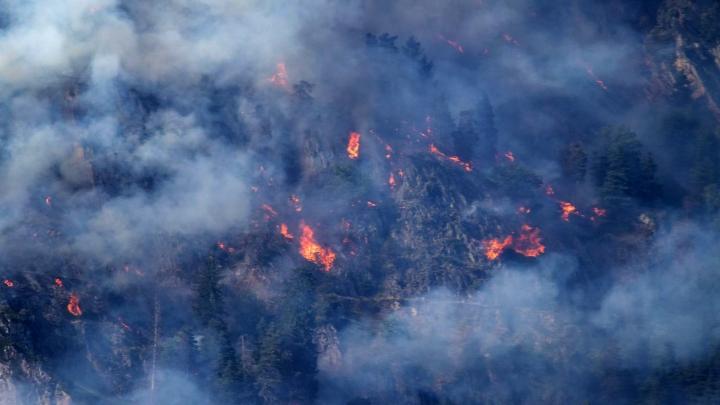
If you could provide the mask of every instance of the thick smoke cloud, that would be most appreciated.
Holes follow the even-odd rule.
[[[570,276],[580,270],[574,260],[559,256],[548,256],[532,268],[502,268],[483,288],[467,297],[442,290],[414,299],[384,318],[362,321],[344,330],[339,338],[342,362],[325,358],[321,368],[325,402],[340,403],[356,398],[369,398],[375,401],[391,400],[398,385],[409,384],[400,390],[409,393],[436,392],[456,402],[476,402],[499,398],[509,401],[516,396],[530,402],[549,400],[537,395],[552,393],[554,400],[571,401],[591,397],[598,382],[598,360],[602,359],[613,368],[623,370],[651,370],[659,359],[672,359],[682,363],[702,360],[718,337],[720,301],[715,293],[720,277],[717,273],[718,258],[707,255],[707,250],[718,243],[716,236],[692,225],[680,225],[660,237],[652,249],[653,257],[635,264],[630,276],[616,281],[599,303],[591,308],[565,287]],[[537,390],[530,383],[553,388]],[[683,258],[678,260],[677,251],[684,251]],[[476,397],[481,390],[487,397]],[[561,370],[556,367],[559,362],[565,365]]]

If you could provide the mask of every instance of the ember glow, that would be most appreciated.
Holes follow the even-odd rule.
[[[63,283],[62,279],[58,278],[55,278],[54,280],[54,284],[58,287],[62,288],[63,287]]]
[[[262,210],[266,213],[267,217],[274,217],[278,215],[278,214],[270,205],[266,204],[262,204],[261,206]]]
[[[392,188],[394,188],[396,185],[396,181],[393,173],[391,172],[388,179],[388,185]]]
[[[467,172],[472,172],[472,164],[468,162],[464,162],[457,156],[448,156],[442,152],[436,147],[432,143],[429,146],[429,152],[443,159],[451,162],[463,168]]]
[[[604,217],[606,214],[606,210],[602,208],[597,207],[593,207],[592,209],[596,217]]]
[[[75,293],[71,293],[68,304],[67,305],[67,309],[70,314],[77,317],[82,315],[82,311],[80,306],[79,303],[79,299]]]
[[[280,232],[281,234],[285,239],[292,240],[294,239],[294,236],[290,233],[286,224],[285,223],[281,223],[280,226]]]
[[[515,239],[513,246],[514,251],[527,257],[536,257],[542,255],[545,251],[545,247],[541,242],[540,233],[540,229],[531,227],[530,225],[525,224],[522,225],[520,234]]]
[[[513,162],[515,161],[515,159],[514,155],[512,151],[509,151],[505,153],[504,156],[508,161]]]
[[[300,226],[301,233],[300,238],[300,249],[299,251],[302,257],[309,261],[322,266],[326,272],[330,271],[336,258],[336,254],[331,249],[322,247],[314,238],[314,232],[312,228],[301,221]]]
[[[301,212],[303,208],[299,196],[292,194],[289,199],[291,204],[296,212]]]
[[[589,77],[594,80],[597,85],[604,91],[607,92],[608,88],[604,81],[598,78],[594,72],[591,66],[586,64],[585,69]]]
[[[288,90],[289,88],[289,83],[287,71],[286,67],[284,63],[278,63],[276,66],[276,72],[268,79],[274,86]]]
[[[9,288],[15,287],[14,286],[14,282],[12,280],[6,279],[2,282]]]
[[[462,46],[459,42],[452,40],[448,39],[441,35],[439,35],[439,37],[458,52],[458,53],[463,54],[464,50]]]
[[[346,150],[349,158],[353,160],[359,158],[360,148],[360,134],[354,131],[350,133]]]

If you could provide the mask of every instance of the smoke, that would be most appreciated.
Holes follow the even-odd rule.
[[[651,206],[667,230],[655,235],[632,220],[647,256],[611,265],[603,233],[612,231],[589,213],[598,199],[589,183],[565,185],[562,197],[548,201],[538,186],[564,181],[557,152],[570,141],[587,138],[589,147],[597,146],[592,134],[603,125],[630,123],[651,150],[669,149],[653,136],[659,125],[647,111],[666,111],[666,105],[648,100],[644,22],[648,6],[614,0],[600,6],[586,0],[551,6],[534,0],[356,1],[179,0],[0,0],[0,271],[16,283],[0,304],[12,314],[0,321],[1,335],[20,346],[6,374],[32,396],[51,385],[81,401],[130,401],[142,403],[220,403],[219,387],[255,400],[341,403],[353,400],[423,402],[442,398],[457,402],[578,402],[592,396],[603,375],[633,371],[634,383],[657,368],[660,361],[694,362],[713,350],[718,338],[714,231],[675,219],[676,202]],[[540,230],[548,254],[535,261],[506,252],[507,266],[484,261],[481,240],[517,232],[526,223]],[[313,227],[313,251],[333,252],[328,274],[317,273],[299,252],[300,223]],[[465,149],[462,139],[463,123],[487,126],[493,115],[499,136]],[[338,330],[336,349],[317,352],[309,334]],[[555,205],[568,194],[583,212],[563,224]],[[64,309],[71,291],[79,296],[83,317],[69,318]],[[348,135],[360,134],[357,159],[347,158]],[[498,184],[497,167],[526,182]],[[271,80],[280,65],[287,71],[287,84]],[[32,380],[32,366],[49,374],[42,382]],[[501,153],[511,150],[517,161],[505,162]],[[282,239],[281,222],[295,238]],[[428,153],[431,143],[444,155]]]
[[[442,289],[407,301],[405,305],[379,319],[366,319],[343,330],[339,336],[341,362],[321,362],[322,399],[330,404],[361,398],[369,399],[372,403],[399,400],[422,401],[424,393],[435,392],[436,399],[457,402],[481,402],[499,398],[504,401],[521,398],[525,401],[573,401],[594,396],[601,379],[614,370],[651,370],[664,361],[675,361],[684,364],[702,360],[717,343],[720,320],[716,290],[720,278],[717,273],[717,257],[707,255],[707,250],[717,243],[717,235],[692,225],[680,224],[659,238],[651,249],[653,257],[639,263],[621,279],[617,279],[598,304],[588,306],[589,297],[578,296],[578,291],[567,287],[568,279],[581,270],[574,259],[556,255],[545,256],[532,268],[503,267],[478,291],[466,297]],[[638,394],[631,387],[622,396],[628,398]]]

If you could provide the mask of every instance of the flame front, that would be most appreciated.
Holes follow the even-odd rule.
[[[75,293],[71,293],[68,304],[67,305],[67,309],[70,314],[77,317],[82,315],[82,311],[79,304],[79,299]]]
[[[290,240],[294,239],[294,236],[290,233],[286,224],[285,223],[281,223],[280,226],[280,232],[282,236],[286,239]]]
[[[324,248],[318,244],[314,238],[314,232],[311,227],[302,222],[301,221],[300,226],[301,233],[300,238],[300,253],[302,257],[309,261],[323,266],[326,272],[329,272],[333,265],[336,255],[330,248]]]
[[[63,281],[59,278],[55,278],[54,282],[56,286],[62,288],[63,286]]]
[[[9,288],[10,288],[14,287],[14,283],[13,281],[9,279],[6,279],[2,282]]]
[[[502,240],[497,238],[493,239],[488,239],[481,242],[485,251],[485,256],[490,260],[496,260],[505,249],[512,244],[513,240],[512,236],[509,235]]]
[[[521,228],[521,233],[514,241],[513,248],[516,252],[527,257],[536,257],[541,255],[545,252],[545,247],[541,242],[540,233],[540,229],[531,227],[530,225],[524,224]]]
[[[472,172],[472,167],[471,163],[467,162],[463,162],[458,156],[448,156],[439,150],[434,144],[430,144],[429,149],[430,153],[434,154],[459,166],[460,166],[467,172]]]
[[[360,147],[360,133],[352,131],[349,136],[348,143],[346,150],[348,157],[351,159],[356,159],[359,157]]]

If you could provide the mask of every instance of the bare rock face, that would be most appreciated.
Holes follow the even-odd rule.
[[[650,70],[650,84],[647,91],[652,98],[669,98],[684,94],[704,105],[715,118],[720,121],[720,34],[715,30],[698,30],[697,27],[720,24],[720,9],[708,9],[698,2],[678,0],[668,2],[659,10],[657,26],[650,32],[647,42],[648,55],[647,64]]]

